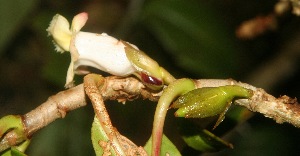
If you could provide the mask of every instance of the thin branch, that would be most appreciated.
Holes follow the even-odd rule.
[[[283,96],[277,99],[271,95],[267,94],[263,89],[257,88],[248,84],[235,81],[231,79],[219,80],[221,79],[200,79],[195,81],[198,88],[205,87],[215,87],[227,85],[238,85],[253,90],[254,94],[250,99],[235,100],[235,103],[245,107],[252,111],[261,113],[267,117],[273,118],[278,123],[286,122],[300,128],[300,106],[295,98],[293,99],[286,96]],[[85,106],[87,102],[82,84],[81,84],[73,88],[60,92],[57,94],[52,96],[44,103],[30,112],[24,115],[24,123],[26,130],[27,136],[30,136],[40,129],[59,118],[63,118],[70,111]],[[122,78],[114,76],[104,78],[105,82],[100,91],[104,100],[117,100],[124,103],[128,100],[133,100],[140,97],[154,101],[157,101],[161,94],[162,93],[154,93],[146,90],[143,84],[138,80],[132,77]],[[5,137],[9,137],[9,139],[19,139],[11,137],[18,137],[15,135],[6,135],[2,140],[0,144],[4,144],[3,140],[7,140]]]
[[[104,142],[100,143],[103,149],[107,149],[107,147],[109,147],[108,149],[113,149],[116,155],[129,155],[129,153],[136,153],[133,155],[147,155],[145,150],[141,147],[137,146],[128,139],[120,134],[117,130],[112,124],[108,113],[106,109],[102,95],[100,90],[98,89],[102,88],[105,83],[106,80],[100,75],[94,74],[90,74],[84,77],[84,84],[85,92],[89,98],[93,106],[95,114],[95,116],[98,120],[100,125],[105,133],[109,142],[110,143]],[[103,155],[109,155],[111,154],[110,150],[106,151],[104,151]]]
[[[84,91],[83,84],[81,84],[77,86],[67,90],[63,91],[60,92],[55,95],[49,97],[47,101],[43,103],[39,106],[33,110],[23,116],[26,129],[27,135],[30,136],[36,132],[38,130],[49,124],[57,119],[62,118],[64,118],[68,112],[73,110],[84,106],[87,104]]]
[[[238,105],[243,106],[250,110],[254,112],[258,112],[262,114],[266,117],[272,118],[278,123],[282,123],[286,122],[291,124],[298,128],[300,128],[300,106],[296,98],[291,98],[285,95],[278,98],[276,98],[273,96],[267,93],[262,89],[261,88],[257,88],[248,84],[234,81],[230,79],[226,80],[217,80],[209,79],[205,80],[204,79],[200,80],[196,80],[198,89],[199,88],[204,87],[214,87],[226,85],[237,85],[253,90],[253,96],[249,99],[243,99],[237,100],[234,102]]]
[[[24,122],[26,129],[27,135],[30,136],[40,129],[46,126],[55,120],[60,118],[64,118],[67,113],[68,112],[81,107],[86,106],[87,102],[84,90],[83,84],[80,85],[64,91],[59,92],[55,95],[49,97],[47,101],[43,103],[38,107],[28,113],[24,115]],[[151,93],[144,89],[144,85],[136,79],[131,77],[127,78],[123,78],[112,76],[111,77],[107,77],[103,87],[101,91],[100,91],[102,95],[104,100],[117,100],[124,103],[127,100],[133,100],[141,96],[144,98],[147,98],[153,101],[157,101],[159,96],[155,96]]]

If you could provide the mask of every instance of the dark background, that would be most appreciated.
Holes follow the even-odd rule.
[[[24,114],[33,109],[43,102],[50,96],[64,89],[65,78],[70,58],[69,53],[63,54],[56,53],[50,37],[47,37],[46,29],[53,16],[58,13],[64,16],[70,21],[74,15],[84,11],[89,13],[89,19],[82,31],[96,32],[100,33],[105,32],[113,36],[130,42],[136,45],[178,78],[183,77],[198,78],[218,78],[222,79],[231,78],[263,88],[268,92],[277,97],[284,94],[294,97],[300,97],[299,81],[300,75],[299,68],[300,44],[300,18],[289,12],[278,18],[277,30],[268,31],[251,39],[238,39],[234,33],[241,23],[261,15],[267,15],[273,12],[273,8],[277,1],[243,0],[204,1],[200,0],[168,0],[164,1],[144,0],[139,1],[117,0],[82,1],[62,1],[14,0],[14,1],[0,1],[0,117],[10,114]],[[227,134],[226,140],[230,140],[235,146],[234,150],[225,150],[220,153],[213,153],[209,155],[295,155],[299,152],[300,130],[288,124],[277,125],[273,120],[265,118],[261,115],[255,115],[253,118],[229,131],[223,131]],[[94,155],[90,139],[90,129],[93,117],[93,108],[89,105],[69,113],[65,119],[56,121],[34,135],[30,146],[27,152],[30,155],[73,155]],[[146,100],[138,100],[134,102],[128,102],[125,106],[116,102],[106,102],[113,122],[120,132],[131,139],[139,145],[143,145],[150,135],[155,104]],[[186,149],[177,135],[175,118],[169,113],[165,129],[168,136],[178,145],[179,149]],[[76,83],[82,83],[82,78],[78,75]],[[227,122],[223,122],[217,131],[222,131],[222,126]],[[200,153],[193,151],[188,155],[197,155]]]

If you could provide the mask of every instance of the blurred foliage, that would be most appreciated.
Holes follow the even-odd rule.
[[[218,16],[205,4],[192,0],[188,2],[180,0],[171,0],[159,1],[158,0],[147,3],[143,11],[141,22],[146,26],[148,30],[152,32],[166,49],[172,56],[178,66],[192,73],[195,73],[196,76],[205,75],[211,77],[230,76],[236,71],[238,62],[230,60],[236,60],[236,51],[234,43],[232,41],[232,37],[227,34],[227,28],[224,28],[222,23]]]
[[[1,32],[0,41],[0,55],[4,50],[4,48],[12,39],[18,28],[19,30],[20,28],[23,20],[30,11],[33,10],[37,3],[36,0],[23,1],[21,0],[15,0],[17,1],[2,2],[4,1],[1,2],[0,9],[0,15],[1,23],[0,28]],[[10,18],[13,17],[13,20]]]
[[[274,32],[269,32],[252,40],[242,41],[235,38],[234,33],[240,23],[261,14],[267,14],[271,12],[276,1],[244,0],[219,1],[189,0],[168,0],[164,1],[154,0],[137,1],[117,0],[82,1],[58,1],[40,1],[30,0],[25,2],[20,0],[6,1],[1,0],[0,5],[0,108],[0,116],[11,114],[24,114],[46,100],[48,96],[62,90],[69,61],[69,54],[63,54],[55,53],[52,43],[45,30],[54,14],[59,13],[71,20],[73,16],[80,12],[84,11],[89,13],[89,19],[82,31],[100,32],[106,32],[135,44],[177,77],[206,78],[231,78],[243,81],[260,66],[277,55],[289,43],[299,36],[300,22],[299,17],[289,14],[279,20],[279,28]],[[28,153],[30,155],[92,155],[93,151],[90,139],[90,129],[93,117],[92,107],[88,106],[68,114],[66,118],[55,122],[34,135]],[[278,155],[282,154],[291,155],[295,154],[299,148],[299,130],[287,125],[278,125],[269,119],[259,116],[251,119],[234,130],[234,135],[229,138],[235,146],[235,150],[226,150],[219,155]],[[135,102],[129,102],[124,106],[114,102],[106,102],[114,123],[121,133],[133,140],[139,145],[144,145],[150,135],[155,103],[139,100]],[[295,97],[300,97],[299,83],[300,71],[299,73],[300,60],[292,73],[288,73],[282,81],[278,82],[272,86],[272,90],[265,89],[276,96],[286,94]],[[187,155],[198,155],[198,153],[184,146],[174,129],[175,121],[171,111],[166,121],[166,134],[175,145]],[[214,132],[218,134],[225,134],[224,130],[229,129],[224,125],[230,125],[231,118],[227,118]],[[80,76],[76,83],[81,83]],[[139,116],[140,121],[135,117]]]

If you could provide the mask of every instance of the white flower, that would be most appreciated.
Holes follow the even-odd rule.
[[[81,32],[80,30],[85,24],[88,18],[87,13],[80,13],[73,18],[72,24],[70,29],[69,23],[64,17],[58,14],[54,16],[47,31],[53,37],[56,48],[58,52],[70,51],[71,57],[71,62],[67,74],[65,87],[72,87],[73,83],[74,73],[79,74],[85,74],[89,73],[89,71],[82,69],[77,68],[83,66],[90,66],[117,76],[124,76],[132,74],[137,71],[128,59],[127,59],[124,47],[126,46],[120,41],[104,33],[100,34],[85,32]]]

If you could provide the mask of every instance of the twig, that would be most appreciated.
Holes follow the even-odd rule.
[[[234,102],[238,105],[243,106],[250,110],[251,111],[260,113],[267,117],[272,118],[278,123],[282,123],[286,122],[291,124],[298,128],[300,128],[300,106],[296,98],[291,98],[285,95],[278,98],[276,98],[271,95],[267,93],[262,89],[261,88],[257,88],[248,84],[234,81],[230,79],[226,80],[220,80],[206,79],[208,80],[201,79],[203,80],[198,80],[196,81],[198,86],[197,85],[198,88],[205,87],[214,87],[226,85],[237,85],[253,90],[253,96],[249,99],[243,99],[237,100]]]
[[[62,91],[54,95],[49,97],[47,101],[46,101],[36,108],[29,112],[23,116],[23,121],[25,129],[25,135],[29,138],[37,131],[51,123],[57,119],[65,117],[68,112],[79,108],[84,106],[88,103],[85,94],[83,84],[64,91]],[[131,100],[135,99],[139,97],[146,98],[153,101],[157,101],[159,96],[159,95],[155,96],[151,93],[144,89],[144,85],[138,80],[134,78],[130,77],[126,78],[122,78],[114,76],[105,78],[105,83],[101,91],[104,100],[117,100],[124,103],[127,100]],[[17,138],[19,137],[13,130],[4,136],[0,141],[0,152],[14,145],[21,143],[23,140]],[[9,140],[14,140],[13,142]]]
[[[245,107],[252,111],[261,113],[267,117],[273,118],[278,123],[288,122],[296,127],[300,128],[300,106],[296,99],[289,98],[288,96],[283,96],[277,99],[271,95],[267,94],[263,89],[257,88],[248,84],[239,82],[229,79],[224,80],[214,79],[200,79],[195,81],[198,88],[205,87],[215,87],[227,85],[238,85],[253,90],[254,94],[250,99],[235,100],[235,103]],[[65,117],[66,113],[69,111],[85,106],[87,102],[82,84],[75,87],[59,93],[50,97],[46,102],[30,112],[24,115],[24,123],[26,130],[27,136],[30,136],[40,129],[59,118]],[[154,101],[158,100],[160,93],[153,93],[145,89],[143,84],[138,80],[131,77],[123,78],[113,76],[111,77],[106,77],[104,86],[102,86],[101,94],[102,94],[104,100],[117,100],[120,102],[124,102],[127,100],[132,100],[140,97]],[[17,137],[16,135],[7,135],[1,140],[5,140],[5,137],[10,137],[9,139],[19,139],[11,137]],[[3,142],[0,142],[0,147]]]
[[[95,116],[98,120],[100,125],[105,133],[109,141],[109,143],[105,142],[102,142],[102,146],[104,150],[106,147],[110,147],[107,149],[113,149],[116,155],[129,155],[129,153],[135,153],[135,155],[147,155],[143,148],[137,146],[128,139],[120,134],[117,130],[112,124],[108,113],[106,109],[102,95],[100,90],[99,89],[106,86],[102,86],[104,85],[106,80],[101,76],[96,74],[90,74],[84,77],[84,84],[85,92],[89,98],[93,106],[95,114]],[[110,150],[107,150],[109,151],[103,153],[103,155],[111,155]]]
[[[38,130],[49,124],[57,119],[66,117],[67,112],[68,112],[73,110],[84,106],[87,104],[84,91],[83,84],[81,84],[73,88],[63,91],[60,92],[55,95],[49,97],[47,101],[43,103],[35,109],[24,115],[24,122],[26,129],[27,135],[30,136],[36,132]]]

